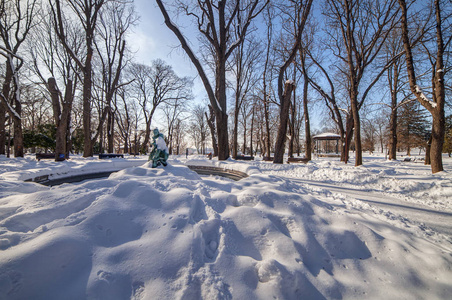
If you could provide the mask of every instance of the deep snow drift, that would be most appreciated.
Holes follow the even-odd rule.
[[[0,299],[282,299],[373,299],[448,299],[452,293],[451,223],[430,227],[416,219],[410,214],[391,210],[404,205],[413,207],[425,217],[452,219],[452,192],[451,159],[445,158],[447,172],[431,175],[428,167],[417,163],[388,162],[378,157],[366,157],[365,166],[357,168],[331,160],[316,160],[307,164],[274,165],[266,162],[221,162],[198,159],[172,158],[169,166],[152,169],[145,159],[122,159],[102,160],[75,158],[67,162],[35,161],[31,157],[24,159],[9,159],[1,157],[0,165]],[[108,178],[50,187],[22,180],[50,174],[54,178],[76,174],[121,169]],[[218,177],[202,177],[187,168],[185,164],[214,165],[246,172],[251,176],[236,182]],[[391,203],[378,207],[379,199]]]

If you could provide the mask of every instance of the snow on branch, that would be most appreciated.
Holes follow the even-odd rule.
[[[417,85],[416,85],[414,86],[417,97],[420,98],[420,99],[423,103],[427,105],[427,104],[430,105],[431,108],[436,108],[438,104],[428,99],[425,95],[421,88]]]
[[[3,102],[6,106],[9,112],[10,112],[15,115],[18,119],[22,119],[20,117],[14,109],[7,100],[7,99],[0,90],[0,103]]]

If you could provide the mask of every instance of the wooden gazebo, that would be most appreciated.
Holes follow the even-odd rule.
[[[341,137],[337,134],[333,133],[326,132],[328,133],[323,133],[312,137],[313,140],[315,145],[314,153],[318,156],[328,156],[335,157],[340,156],[339,149],[339,142]]]

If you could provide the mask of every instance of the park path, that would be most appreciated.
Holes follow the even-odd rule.
[[[290,178],[291,181],[300,183],[308,188],[310,187],[318,189],[322,189],[330,192],[340,194],[349,198],[348,200],[359,201],[366,203],[373,207],[379,208],[385,211],[388,211],[394,215],[407,219],[410,223],[418,225],[421,228],[427,228],[441,234],[448,236],[452,240],[452,211],[442,211],[434,209],[428,206],[417,203],[410,202],[399,199],[386,194],[382,193],[347,187],[343,187],[338,185],[311,180],[307,180],[298,178]]]

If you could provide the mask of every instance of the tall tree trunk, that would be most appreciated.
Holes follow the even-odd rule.
[[[221,160],[226,160],[229,156],[229,141],[228,134],[227,130],[219,130],[217,131],[218,137],[218,159]],[[228,117],[227,113],[222,112],[224,111],[220,111],[216,113],[216,122],[217,128],[225,128],[227,127]]]
[[[389,133],[389,160],[396,160],[397,158],[397,141],[398,143],[397,136],[397,109],[394,107],[391,112],[390,116]]]
[[[267,88],[267,74],[269,65],[270,57],[270,53],[272,41],[272,21],[269,17],[269,24],[267,34],[267,41],[266,58],[264,66],[264,70],[262,79],[263,81],[263,103],[265,124],[266,138],[264,139],[263,148],[265,148],[265,153],[263,153],[264,157],[267,156],[270,160],[271,154],[271,134],[270,130],[269,109],[269,99]]]
[[[5,147],[7,144],[6,123],[7,119],[6,116],[7,111],[8,111],[6,107],[10,100],[10,92],[11,88],[10,86],[12,79],[13,73],[10,66],[9,60],[7,60],[5,65],[6,71],[2,88],[2,94],[5,99],[0,99],[1,103],[0,104],[0,154],[5,154]]]
[[[126,132],[124,135],[124,153],[129,153],[129,136]]]
[[[294,150],[295,130],[296,110],[296,89],[293,89],[293,100],[291,104],[290,114],[291,116],[289,124],[290,134],[289,144],[288,151],[288,155],[289,157],[293,157]],[[294,78],[295,76],[295,69],[294,71]]]
[[[6,111],[2,104],[1,106],[0,104],[0,155],[5,155],[6,139]]]
[[[69,151],[67,150],[68,142],[67,138],[70,114],[72,109],[73,96],[72,89],[72,81],[68,79],[66,87],[62,113],[61,110],[60,101],[60,97],[56,82],[54,78],[49,78],[47,87],[51,95],[52,102],[53,106],[56,128],[56,135],[55,158],[56,161],[61,161],[65,160]]]
[[[284,89],[280,111],[280,122],[277,135],[275,147],[275,154],[274,158],[273,163],[277,163],[282,164],[284,159],[285,147],[287,128],[289,116],[289,111],[291,99],[292,92],[295,87],[293,81],[286,81]]]
[[[246,119],[244,121],[244,126],[243,141],[243,152],[244,156],[246,154],[247,138],[247,134]]]
[[[146,153],[148,148],[149,143],[150,145],[151,133],[151,128],[153,116],[155,112],[155,106],[154,106],[151,111],[148,119],[146,122],[145,137],[142,146],[141,151],[144,153]]]
[[[253,142],[254,128],[254,124],[255,110],[255,106],[253,105],[252,117],[251,121],[250,136],[250,155],[253,156],[254,156]]]
[[[266,154],[269,159],[271,156],[271,135],[270,126],[269,107],[268,96],[265,91],[265,89],[266,85],[264,83],[264,109],[265,127],[266,131],[265,144]]]
[[[14,157],[24,157],[24,150],[23,145],[24,139],[23,141],[22,124],[22,119],[16,116],[13,117],[14,131]],[[21,115],[21,105],[20,103],[16,103],[15,108],[16,113],[20,115]]]
[[[354,130],[354,124],[352,115],[348,114],[346,117],[345,139],[343,142],[343,151],[341,154],[341,161],[348,163],[349,159],[349,153],[353,136]]]
[[[227,102],[226,91],[226,60],[223,52],[220,48],[219,54],[218,54],[220,58],[217,62],[216,74],[215,78],[216,80],[215,97],[218,101],[219,106],[219,110],[215,111],[217,125],[218,143],[218,160],[225,160],[229,158],[229,150],[228,123],[228,115],[226,109]],[[220,30],[220,34],[226,34],[226,33]],[[220,29],[224,27],[220,25]],[[220,19],[220,24],[222,22]]]
[[[434,1],[436,21],[436,42],[437,46],[436,57],[436,63],[433,67],[433,101],[430,101],[423,92],[421,88],[417,85],[410,40],[408,30],[407,8],[405,0],[398,0],[402,13],[402,36],[404,45],[407,71],[409,78],[410,87],[412,92],[420,103],[431,113],[433,121],[431,139],[430,156],[432,173],[443,171],[442,154],[445,132],[445,118],[444,113],[445,97],[444,74],[444,64],[443,60],[444,50],[444,45],[442,33],[442,24],[440,4],[439,0]]]
[[[239,96],[237,92],[236,91],[235,103],[234,114],[234,118],[233,137],[233,142],[232,157],[235,159],[237,157],[238,153],[238,127],[239,107]]]
[[[84,143],[84,150],[83,157],[93,157],[93,145],[91,137],[91,102],[92,80],[92,70],[91,59],[93,52],[92,47],[88,45],[88,50],[87,57],[85,63],[84,77],[83,90],[83,121]]]
[[[208,117],[206,112],[206,117],[208,125],[210,129],[212,141],[212,145],[214,152],[213,156],[216,157],[218,156],[218,146],[216,137],[215,122],[215,114],[213,108],[209,105],[208,104],[209,110],[209,115]]]
[[[107,144],[108,142],[107,151],[109,153],[113,153],[114,151],[114,113],[110,106],[109,111],[107,118]]]
[[[359,112],[357,100],[356,95],[351,99],[355,98],[352,102],[352,111],[354,123],[354,131],[355,153],[355,166],[359,166],[362,165],[362,155],[361,134],[361,128]]]
[[[70,111],[67,120],[66,140],[66,150],[65,155],[66,159],[70,158],[70,153],[72,149],[72,142],[71,123],[71,109]],[[73,102],[73,93],[71,96]],[[71,108],[72,110],[72,107]]]
[[[17,71],[15,70],[13,65],[12,58],[10,58],[9,61],[12,66],[11,67],[13,75],[13,82],[14,86],[13,91],[13,105],[14,105],[13,109],[12,114],[14,133],[14,157],[24,157],[24,144],[22,128],[22,105],[20,101],[19,90],[19,80],[17,75]]]
[[[432,136],[430,136],[427,142],[426,147],[426,151],[424,163],[426,165],[431,165],[431,156],[430,158],[431,152]]]
[[[305,63],[306,62],[302,61],[303,75],[304,79],[303,92],[303,108],[304,112],[305,128],[305,158],[309,160],[311,160],[312,147],[312,143],[310,129],[310,120],[308,108],[308,88],[309,80],[306,68],[305,67]]]
[[[391,89],[391,109],[389,129],[389,160],[396,160],[397,158],[397,101],[397,86],[399,74],[397,64],[394,64],[393,69],[393,75],[392,84],[390,81]]]
[[[444,49],[444,44],[442,34],[442,24],[440,3],[439,0],[435,0],[436,29],[437,55],[435,70],[436,70],[434,78],[435,79],[434,92],[434,98],[436,105],[432,111],[433,123],[432,130],[431,160],[432,173],[443,171],[442,155],[445,133],[445,114],[444,110],[445,102],[444,67],[443,59]]]

